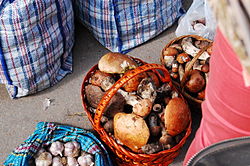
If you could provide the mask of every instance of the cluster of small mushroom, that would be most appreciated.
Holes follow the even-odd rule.
[[[151,71],[147,71],[135,76],[126,83],[124,85],[112,98],[102,116],[101,123],[108,134],[115,139],[117,143],[125,146],[134,152],[152,154],[167,149],[169,149],[178,144],[185,134],[184,130],[186,129],[189,123],[190,112],[188,106],[178,93],[169,83],[162,83],[155,72]],[[129,57],[129,56],[117,53],[108,53],[101,58],[98,64],[98,69],[94,72],[85,88],[85,93],[87,101],[89,105],[88,109],[94,114],[99,103],[106,91],[112,87],[112,85],[128,71],[137,67],[139,65]]]
[[[63,143],[59,141],[58,141],[51,143],[51,145],[50,146],[41,148],[35,155],[33,160],[30,161],[30,165],[43,166],[94,166],[94,159],[93,155],[81,150],[79,143],[74,141],[72,142]]]
[[[186,78],[184,86],[185,90],[192,96],[200,100],[204,100],[205,96],[205,87],[208,79],[209,65],[209,61],[211,53],[211,47],[209,47],[210,42],[207,40],[198,40],[192,37],[186,37],[172,44],[168,47],[163,50],[163,57],[162,61],[171,74],[172,79],[180,83],[186,71],[189,71],[188,77]],[[199,51],[207,46],[208,49],[204,51],[201,55],[195,62],[192,66],[191,61],[196,55]]]

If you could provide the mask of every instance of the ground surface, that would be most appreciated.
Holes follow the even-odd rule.
[[[109,51],[96,41],[86,29],[77,23],[76,30],[76,43],[73,51],[74,65],[74,72],[66,77],[59,83],[53,87],[34,95],[14,100],[10,99],[3,85],[0,85],[0,136],[1,134],[0,145],[1,149],[0,162],[2,163],[14,148],[24,141],[34,130],[37,123],[41,121],[56,122],[64,124],[71,125],[91,130],[91,126],[86,115],[80,116],[71,116],[75,113],[83,112],[84,111],[82,107],[80,93],[80,88],[84,77],[86,73],[91,67],[97,63],[101,56]],[[159,59],[161,50],[169,41],[175,37],[174,32],[176,28],[176,24],[152,40],[134,49],[127,54],[136,57],[137,57],[150,63],[160,63]],[[181,165],[187,149],[198,125],[200,116],[195,113],[192,136],[190,137],[179,155],[172,164],[173,166],[177,166]],[[51,105],[45,111],[43,104],[46,98],[52,99]]]

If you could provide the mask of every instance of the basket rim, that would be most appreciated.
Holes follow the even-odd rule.
[[[85,112],[87,112],[87,115],[91,122],[94,129],[95,130],[96,130],[101,137],[101,139],[108,145],[112,145],[110,146],[109,146],[112,151],[120,158],[121,157],[117,154],[117,150],[119,150],[119,153],[124,153],[120,155],[123,155],[128,156],[138,160],[141,160],[141,158],[147,159],[158,158],[162,156],[162,155],[166,155],[168,153],[170,154],[174,152],[178,153],[178,152],[182,146],[183,146],[186,141],[188,137],[191,133],[191,126],[192,122],[191,115],[191,111],[188,112],[190,112],[189,119],[189,124],[185,130],[182,132],[185,132],[185,134],[183,138],[182,138],[180,142],[170,149],[164,150],[157,153],[151,154],[137,153],[130,150],[119,144],[115,141],[113,137],[109,136],[109,135],[104,129],[102,126],[99,128],[95,125],[94,120],[91,115],[90,111],[87,108],[87,106],[85,102],[85,97],[84,90],[85,84],[89,79],[92,72],[93,74],[94,70],[96,70],[98,66],[96,65],[94,65],[89,71],[86,75],[82,84],[81,92],[82,104],[85,109]],[[179,93],[184,100],[186,102],[181,93],[179,91]],[[166,70],[167,70],[165,67],[163,68]],[[171,79],[170,82],[172,82]],[[119,149],[116,148],[119,147]]]
[[[164,50],[167,48],[171,45],[175,43],[184,38],[189,37],[195,38],[197,40],[208,41],[209,43],[213,43],[213,41],[211,40],[198,35],[184,35],[177,37],[172,40],[169,41],[162,50],[161,53],[160,61],[163,66],[165,67],[164,60]],[[183,93],[184,96],[199,104],[200,104],[205,100],[201,100],[196,98],[192,96],[182,88],[181,87],[181,83],[180,83],[179,83],[171,78],[173,83],[179,87],[177,88],[180,88],[182,93]],[[185,74],[188,74],[186,73],[190,71],[185,71]],[[181,80],[179,81],[181,82]]]

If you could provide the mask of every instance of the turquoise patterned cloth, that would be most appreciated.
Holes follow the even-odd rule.
[[[29,166],[29,161],[43,145],[48,145],[56,141],[66,142],[73,141],[77,141],[81,146],[82,150],[94,155],[95,159],[95,166],[113,166],[112,162],[107,151],[100,141],[90,132],[83,129],[67,126],[61,125],[57,125],[53,123],[43,122],[39,122],[36,127],[35,132],[22,144],[18,147],[9,155],[4,164],[4,165],[8,166],[12,165],[19,166]]]

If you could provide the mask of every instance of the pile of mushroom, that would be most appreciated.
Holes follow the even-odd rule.
[[[189,109],[185,101],[181,97],[177,91],[176,92],[170,83],[162,83],[155,72],[151,71],[148,71],[137,75],[127,82],[112,98],[102,116],[101,124],[109,135],[115,139],[117,143],[137,153],[145,153],[149,154],[172,148],[174,146],[181,140],[185,133],[185,129],[188,127],[190,114]],[[88,106],[88,110],[92,111],[93,116],[100,100],[107,90],[111,88],[113,84],[127,72],[132,69],[134,69],[139,65],[128,56],[120,53],[108,53],[101,58],[98,63],[98,69],[94,72],[89,80],[89,84],[85,86],[85,94]]]
[[[81,150],[80,144],[76,141],[63,143],[64,142],[57,141],[56,142],[52,142],[50,145],[40,148],[33,158],[30,161],[30,165],[43,166],[94,166],[94,157],[93,155]]]
[[[197,54],[201,49],[206,47],[211,43],[206,40],[198,40],[192,37],[186,37],[175,42],[168,47],[163,50],[163,57],[162,61],[171,74],[170,74],[172,79],[177,82],[180,83],[185,73],[190,67],[191,69],[184,85],[186,91],[192,96],[200,100],[204,100],[205,96],[205,87],[208,79],[209,67],[209,63],[211,52],[211,46],[204,52],[201,55],[195,62],[191,67],[190,62]]]

